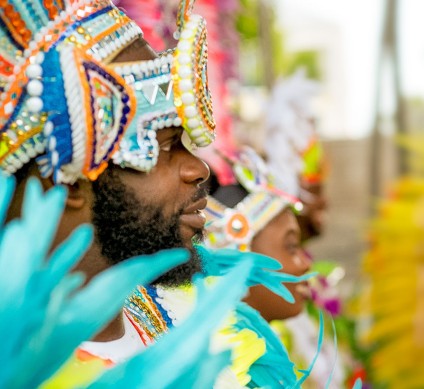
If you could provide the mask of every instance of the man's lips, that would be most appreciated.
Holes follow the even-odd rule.
[[[180,218],[182,225],[185,225],[193,229],[203,229],[206,221],[206,217],[203,211],[207,205],[207,198],[202,198],[192,204],[184,209],[182,214],[181,214]]]

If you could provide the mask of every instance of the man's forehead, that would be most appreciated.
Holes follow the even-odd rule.
[[[139,36],[138,39],[133,42],[128,46],[121,51],[111,62],[113,63],[130,62],[137,61],[150,60],[154,59],[158,57],[157,53],[153,50],[147,41],[141,36]]]
[[[181,135],[182,137],[184,131],[183,127],[172,127],[170,128],[164,129],[157,131],[157,137],[158,141],[170,138],[181,138]]]

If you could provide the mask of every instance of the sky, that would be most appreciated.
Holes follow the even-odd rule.
[[[324,95],[322,129],[323,135],[332,138],[358,138],[370,133],[374,116],[376,72],[384,0],[274,0],[277,6],[280,22],[286,33],[292,50],[307,45],[308,40],[322,49],[325,59],[326,74],[323,87]],[[399,29],[402,89],[407,96],[418,96],[424,98],[424,0],[400,0],[399,19]],[[383,110],[388,113],[392,107],[391,90],[388,81],[383,81]]]

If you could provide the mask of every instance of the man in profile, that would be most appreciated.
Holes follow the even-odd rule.
[[[207,165],[192,154],[182,143],[183,134],[188,135],[188,141],[201,146],[212,142],[214,125],[212,115],[205,120],[199,114],[210,101],[199,101],[194,90],[194,65],[181,64],[189,70],[181,76],[172,70],[190,54],[183,51],[158,57],[143,38],[142,32],[137,25],[108,1],[78,2],[68,5],[61,4],[47,5],[40,0],[33,0],[29,6],[12,1],[2,11],[1,69],[0,170],[6,174],[15,174],[18,185],[8,215],[9,220],[19,216],[26,181],[33,176],[40,179],[45,190],[54,185],[67,185],[69,193],[64,213],[55,240],[55,248],[81,223],[93,223],[96,240],[76,269],[85,272],[88,280],[106,268],[135,255],[149,254],[165,248],[185,247],[193,252],[192,260],[159,279],[161,283],[177,285],[189,282],[193,274],[202,269],[193,249],[192,238],[201,233],[205,220],[202,210],[206,205],[205,193],[199,186],[210,175]],[[120,314],[95,340],[106,342],[121,338],[124,333],[124,318]],[[203,33],[203,21],[200,17],[192,20],[191,27]],[[187,102],[176,107],[174,102],[179,98]],[[200,42],[188,42],[188,50]],[[181,33],[186,27],[184,23],[180,27]],[[203,89],[207,99],[207,84]]]

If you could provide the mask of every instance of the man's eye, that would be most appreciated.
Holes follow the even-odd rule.
[[[166,142],[160,145],[160,151],[169,152],[171,151],[173,144],[173,142],[171,141],[167,141],[169,142]]]
[[[164,141],[163,143],[160,143],[160,150],[166,152],[170,152],[172,148],[176,146],[180,141],[179,137],[175,137]]]

